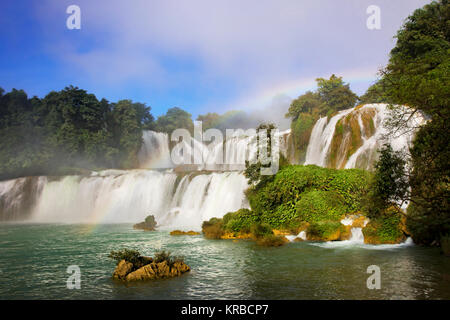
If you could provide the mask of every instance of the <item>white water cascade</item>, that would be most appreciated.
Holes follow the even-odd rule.
[[[148,169],[150,168],[157,169],[164,168],[164,169],[173,167],[173,164],[171,160],[169,145],[169,138],[168,134],[164,133],[145,130],[143,133],[143,143],[141,148],[138,154],[138,157],[140,168],[144,168]]]
[[[347,160],[344,154],[339,154],[335,156],[340,161],[335,165],[338,167],[345,163],[344,168],[355,168],[370,169],[377,158],[377,150],[385,143],[390,143],[394,151],[398,151],[402,150],[407,151],[411,145],[416,130],[410,128],[417,128],[425,122],[424,118],[419,114],[415,114],[408,122],[407,127],[403,130],[398,131],[395,135],[387,135],[386,120],[389,116],[389,110],[387,104],[368,104],[361,107],[344,110],[339,112],[334,116],[329,119],[325,117],[320,118],[313,127],[308,145],[304,165],[313,164],[324,167],[328,167],[328,162],[330,155],[332,142],[335,135],[336,126],[339,121],[345,117],[352,115],[357,117],[358,125],[362,142],[362,144]],[[374,128],[366,128],[362,118],[363,112],[370,116],[370,122]],[[349,136],[347,135],[342,142],[338,152],[346,152],[345,145],[348,141]],[[371,132],[370,136],[366,132]]]
[[[348,109],[340,112],[338,114],[331,118],[329,123],[327,117],[320,118],[316,123],[312,131],[306,154],[305,165],[311,164],[315,164],[321,166],[326,166],[326,162],[330,147],[334,134],[336,125],[339,120],[351,112],[354,109]]]
[[[257,151],[257,140],[255,134],[240,134],[238,130],[233,136],[222,141],[207,143],[200,142],[193,138],[189,138],[187,141],[183,140],[179,147],[185,153],[182,157],[180,151],[180,158],[188,159],[188,163],[181,163],[181,165],[187,164],[196,166],[190,166],[188,170],[227,171],[241,171],[245,169],[245,160],[252,161],[256,159]],[[138,155],[139,167],[146,169],[162,169],[173,168],[177,166],[171,159],[171,155],[174,150],[169,147],[169,134],[147,130],[143,132],[143,144]],[[276,137],[279,141],[280,152],[286,156],[287,148],[285,137],[290,134],[290,129],[282,132],[277,132]]]
[[[358,227],[355,227],[351,228],[351,236],[349,240],[347,240],[353,243],[358,243],[363,244],[364,242],[364,236],[362,230],[363,229]]]
[[[153,214],[159,225],[163,228],[193,229],[199,230],[202,222],[213,217],[222,217],[225,213],[237,210],[248,205],[243,192],[247,187],[247,182],[244,176],[237,172],[202,174],[188,174],[182,177],[170,171],[161,172],[152,170],[133,170],[129,171],[107,170],[91,176],[66,176],[59,180],[51,181],[44,177],[37,177],[42,185],[36,196],[33,207],[27,220],[32,222],[55,223],[116,223],[129,222],[136,223],[144,220],[147,215]],[[7,189],[10,184],[14,183],[19,185],[23,183],[17,179],[0,183],[0,190]],[[11,200],[11,204],[21,202],[23,194]]]

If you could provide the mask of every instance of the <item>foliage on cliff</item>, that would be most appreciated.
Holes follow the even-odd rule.
[[[439,0],[426,5],[409,16],[397,34],[396,46],[391,51],[388,65],[382,71],[380,81],[370,88],[365,96],[368,102],[374,102],[381,99],[397,105],[408,105],[408,109],[392,107],[392,118],[390,122],[393,133],[405,127],[409,118],[420,111],[428,117],[428,123],[420,128],[410,151],[412,170],[409,175],[410,192],[407,224],[415,242],[426,244],[438,243],[443,235],[450,234],[450,214],[448,198],[450,199],[450,168],[449,164],[450,150],[447,135],[449,131],[450,113],[450,30],[449,26],[450,16],[450,3],[446,0]]]

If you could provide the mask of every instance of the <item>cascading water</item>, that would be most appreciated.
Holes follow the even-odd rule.
[[[359,243],[363,244],[364,242],[364,236],[362,232],[362,228],[353,227],[355,228],[351,228],[351,236],[349,240],[350,242],[355,243]]]
[[[164,133],[145,130],[143,133],[143,143],[141,149],[138,154],[138,157],[140,168],[152,169],[167,168],[172,168],[173,164],[171,160],[169,145],[169,138],[168,134]]]
[[[190,228],[198,230],[203,220],[208,220],[213,217],[220,217],[227,213],[248,206],[244,194],[247,182],[244,176],[237,172],[202,174],[189,174],[181,178],[171,171],[162,172],[150,170],[141,170],[121,171],[115,170],[101,173],[97,175],[84,177],[78,176],[67,176],[59,180],[49,181],[45,178],[35,178],[39,180],[45,179],[27,220],[33,222],[94,223],[107,223],[136,222],[143,221],[147,215],[153,214],[161,228]],[[0,190],[9,189],[11,193],[10,183],[19,185],[24,182],[17,179],[0,183]],[[21,206],[15,197],[10,205]]]
[[[329,151],[330,146],[334,135],[336,125],[339,120],[351,112],[354,109],[346,109],[348,110],[341,111],[333,117],[328,121],[327,117],[320,118],[316,123],[312,131],[306,154],[305,165],[310,164],[315,164],[321,166],[326,166],[326,162]]]
[[[414,137],[415,132],[412,128],[417,128],[425,122],[424,118],[421,115],[417,114],[408,121],[407,128],[398,132],[394,135],[387,135],[388,131],[385,120],[389,117],[389,110],[387,104],[369,104],[360,107],[344,110],[329,119],[325,117],[319,119],[314,126],[311,133],[304,164],[313,164],[324,167],[372,169],[373,164],[377,159],[377,150],[385,143],[390,143],[394,151],[404,150],[408,151]],[[349,129],[346,133],[339,132],[342,136],[340,141],[336,142],[333,150],[333,139],[337,138],[336,131],[336,126],[343,119]],[[330,162],[332,154],[334,157],[334,162]],[[351,123],[352,119],[355,119],[356,124]],[[360,137],[360,141],[353,136]],[[364,116],[366,121],[361,118]]]

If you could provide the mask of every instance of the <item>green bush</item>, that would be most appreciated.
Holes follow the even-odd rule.
[[[224,234],[223,224],[222,219],[216,218],[212,218],[208,221],[204,221],[202,225],[202,231],[204,234],[206,238],[213,239],[220,239]]]
[[[234,212],[227,213],[223,218],[223,225],[225,230],[233,232],[241,232],[246,233],[250,231],[250,227],[258,220],[258,216],[257,216],[250,210],[244,208]]]
[[[282,246],[287,241],[281,236],[275,236],[277,235],[269,234],[271,235],[266,235],[257,239],[257,244],[262,246],[273,247]]]
[[[250,231],[256,238],[259,238],[270,235],[274,235],[273,234],[272,228],[268,224],[264,223],[255,223],[251,226]]]
[[[309,225],[307,229],[308,238],[317,238],[325,240],[327,239],[338,231],[343,231],[344,227],[340,222],[332,221],[321,221],[319,222],[314,222]]]
[[[363,230],[364,237],[368,240],[369,243],[397,243],[404,238],[403,232],[401,226],[401,216],[397,213],[389,212],[389,211],[375,219],[372,219]]]
[[[137,250],[127,249],[125,249],[127,248],[116,251],[111,251],[108,257],[114,260],[118,263],[122,260],[124,260],[133,264],[134,269],[136,269],[141,267],[151,262],[151,259],[146,258],[142,256],[141,255]]]
[[[180,256],[171,256],[171,252],[167,251],[167,252],[163,250],[164,251],[157,251],[154,256],[154,262],[156,263],[160,263],[166,261],[169,266],[173,266],[176,262],[180,262],[182,263],[184,262],[184,258]]]
[[[301,198],[296,204],[297,216],[302,220],[308,222],[317,222],[327,220],[338,221],[346,213],[350,211],[339,194],[334,191],[328,191],[314,190],[303,194]]]
[[[261,217],[261,221],[269,224],[275,228],[290,224],[299,218],[305,221],[338,220],[343,214],[361,211],[361,200],[366,194],[371,173],[357,169],[340,170],[323,168],[312,165],[305,166],[291,165],[280,169],[272,181],[268,182],[264,187],[260,188],[253,187],[248,189],[246,193],[254,214]]]

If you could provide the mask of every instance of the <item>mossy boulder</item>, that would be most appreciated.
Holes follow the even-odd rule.
[[[339,222],[331,221],[322,221],[316,222],[310,224],[306,232],[307,234],[307,239],[313,241],[331,241],[342,240],[343,235],[348,232],[345,226]]]
[[[135,258],[127,260],[127,256],[125,255],[125,259],[120,260],[117,265],[113,274],[113,279],[127,282],[152,280],[179,276],[184,273],[190,271],[190,267],[186,264],[182,258],[176,257],[171,257],[170,253],[162,252],[155,253],[155,258],[139,256],[139,260]],[[119,257],[116,251],[109,255],[115,258]]]
[[[174,236],[183,235],[200,235],[200,233],[199,232],[191,231],[193,230],[188,231],[174,230],[170,232],[170,235]]]
[[[278,235],[270,234],[272,235],[268,235],[258,238],[256,241],[258,245],[269,247],[276,247],[281,246],[289,242],[289,241],[286,237]]]
[[[379,217],[371,220],[362,230],[364,237],[364,242],[367,244],[397,244],[403,242],[406,238],[405,234],[403,231],[404,229],[403,220],[399,214],[391,213],[387,213]]]

